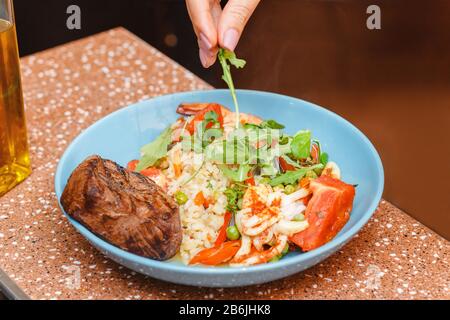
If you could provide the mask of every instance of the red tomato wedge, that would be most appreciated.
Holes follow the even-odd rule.
[[[207,265],[217,265],[226,262],[232,258],[236,254],[240,248],[241,244],[241,240],[231,241],[225,242],[217,246],[210,248],[205,249],[201,251],[195,256],[191,260],[188,264],[195,264],[199,263]]]
[[[153,177],[159,175],[161,171],[158,168],[150,167],[140,171],[140,173],[144,175],[149,177]],[[131,171],[135,171],[136,169],[137,163],[138,165],[139,160],[131,160],[127,165],[127,169]]]
[[[290,164],[282,157],[277,158],[279,159],[280,168],[281,168],[283,172],[290,171],[294,171],[297,169],[292,165]]]
[[[140,160],[131,160],[127,165],[127,169],[131,171],[135,171],[137,165],[139,161]]]
[[[187,130],[189,131],[191,135],[195,132],[195,127],[197,122],[202,121],[203,121],[206,113],[210,111],[214,111],[217,115],[217,119],[220,124],[221,128],[223,128],[223,122],[224,122],[222,113],[221,109],[222,107],[218,104],[214,103],[210,103],[207,107],[195,114],[194,118],[187,124],[186,129]],[[206,128],[210,128],[212,125],[212,123],[206,124]]]
[[[292,236],[290,240],[300,247],[304,251],[309,251],[321,246],[331,240],[343,227],[348,220],[352,209],[353,201],[355,194],[355,187],[328,176],[322,176],[310,182],[310,188],[313,194],[307,206],[305,216],[309,224],[307,229]]]
[[[152,177],[158,176],[161,172],[160,169],[154,167],[151,167],[144,169],[140,171],[141,174],[145,176]]]
[[[217,246],[225,242],[227,237],[226,234],[226,230],[231,220],[232,216],[232,214],[231,213],[227,211],[224,216],[224,222],[220,230],[219,229],[219,233],[215,242],[215,246]]]

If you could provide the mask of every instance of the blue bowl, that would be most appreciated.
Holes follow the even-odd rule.
[[[74,227],[94,246],[113,260],[131,269],[158,279],[181,284],[211,287],[232,287],[259,284],[282,278],[304,270],[320,262],[338,250],[352,238],[369,219],[375,210],[382,196],[384,180],[383,168],[379,155],[369,140],[353,125],[339,116],[319,106],[291,97],[265,92],[238,90],[238,98],[242,112],[252,113],[267,119],[274,119],[286,125],[286,132],[293,134],[300,129],[312,129],[313,137],[319,139],[332,160],[338,163],[342,172],[342,179],[348,183],[358,184],[353,210],[347,224],[333,240],[319,248],[305,253],[291,253],[278,262],[241,268],[217,267],[187,266],[178,261],[161,262],[139,256],[122,250],[98,237],[72,218],[66,215]],[[176,108],[180,102],[217,102],[232,108],[232,100],[228,90],[212,90],[208,91],[184,92],[160,97],[138,103],[114,112],[94,124],[80,134],[66,150],[59,163],[55,178],[55,190],[59,200],[70,174],[88,155],[97,154],[125,166],[129,160],[138,158],[140,147],[154,139],[166,126],[177,119]]]

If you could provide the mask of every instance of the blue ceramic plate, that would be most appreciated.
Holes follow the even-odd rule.
[[[286,132],[292,134],[301,129],[311,129],[314,137],[320,140],[323,147],[334,161],[340,166],[343,180],[348,183],[358,184],[353,210],[349,221],[337,236],[330,242],[321,247],[306,253],[291,253],[278,262],[242,268],[216,267],[186,266],[178,261],[161,262],[135,255],[120,249],[99,238],[77,222],[67,216],[75,228],[93,245],[113,260],[129,268],[152,277],[180,284],[213,287],[232,287],[264,283],[291,275],[306,269],[320,262],[338,250],[356,234],[369,219],[375,210],[382,195],[384,179],[383,168],[379,155],[369,140],[353,125],[339,116],[319,106],[291,97],[265,92],[238,90],[238,98],[242,112],[252,113],[266,119],[274,119],[286,125]],[[138,158],[140,147],[154,139],[166,126],[177,119],[176,108],[180,102],[217,102],[232,108],[232,101],[228,90],[213,90],[207,91],[186,92],[163,96],[135,104],[112,113],[91,126],[77,137],[66,150],[59,163],[55,178],[55,190],[59,200],[71,171],[89,155],[96,154],[125,166],[129,160]]]

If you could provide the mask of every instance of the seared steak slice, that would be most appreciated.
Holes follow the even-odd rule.
[[[93,232],[115,245],[123,249],[136,254],[158,260],[165,260],[174,256],[180,247],[182,237],[179,210],[174,200],[149,178],[138,173],[132,172],[109,160],[103,159],[99,156],[95,155],[87,158],[73,171],[63,192],[61,199],[61,204],[66,212]]]

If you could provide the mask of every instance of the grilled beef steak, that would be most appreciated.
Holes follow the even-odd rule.
[[[73,171],[63,192],[61,199],[61,204],[66,212],[93,232],[120,248],[139,255],[159,260],[165,260],[174,256],[180,247],[182,235],[178,205],[164,191],[149,178],[138,173],[132,172],[111,161],[95,155],[87,158]]]

